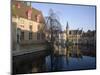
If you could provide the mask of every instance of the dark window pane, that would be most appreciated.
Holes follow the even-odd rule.
[[[32,30],[32,25],[31,26],[30,24],[29,29]]]
[[[22,40],[24,40],[24,32],[22,30],[20,38]]]
[[[32,32],[29,32],[29,40],[33,39],[32,38]]]
[[[40,40],[40,33],[37,33],[37,40]]]

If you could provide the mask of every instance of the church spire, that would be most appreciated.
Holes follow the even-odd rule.
[[[70,29],[69,28],[68,21],[66,25],[66,30]]]
[[[68,21],[66,25],[66,30],[70,29],[69,28]]]
[[[66,39],[68,43],[69,35],[69,26],[67,21],[66,28]]]

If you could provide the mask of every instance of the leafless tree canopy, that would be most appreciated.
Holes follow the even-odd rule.
[[[49,11],[49,15],[45,17],[46,26],[47,30],[50,30],[51,29],[55,31],[55,30],[59,31],[63,30],[61,28],[61,25],[59,21],[59,17],[55,14],[57,13],[53,13],[55,12],[51,9]]]

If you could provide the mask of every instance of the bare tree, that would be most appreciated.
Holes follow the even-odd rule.
[[[55,12],[54,14],[54,12],[51,8],[49,11],[49,15],[45,17],[46,29],[48,31],[49,31],[50,38],[49,41],[50,39],[51,52],[51,70],[53,70],[53,63],[52,59],[53,61],[54,50],[55,50],[54,46],[55,42],[56,42],[56,45],[60,43],[58,42],[57,41],[59,41],[59,34],[61,31],[61,24],[60,24],[58,16],[57,16]],[[58,47],[59,47],[59,46],[58,45]]]
[[[53,49],[54,42],[59,40],[59,34],[61,31],[61,25],[59,21],[59,19],[56,13],[54,13],[54,12],[51,8],[49,11],[49,15],[45,17],[45,19],[47,31],[49,31],[51,36],[50,39],[50,41]]]

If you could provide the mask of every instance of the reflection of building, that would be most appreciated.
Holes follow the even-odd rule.
[[[39,43],[44,41],[44,21],[43,16],[41,12],[42,11],[40,11],[36,9],[31,7],[29,3],[25,2],[20,2],[13,0],[12,3],[12,26],[11,24],[12,28],[11,27],[12,31],[12,46],[14,50],[17,43],[24,44],[38,43],[39,41]]]

